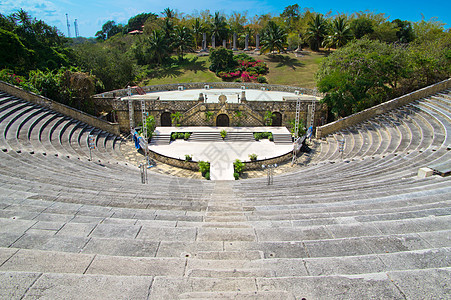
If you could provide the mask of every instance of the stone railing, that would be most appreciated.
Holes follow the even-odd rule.
[[[178,90],[180,85],[185,89],[204,89],[206,85],[211,89],[225,89],[229,88],[240,89],[244,86],[247,89],[255,89],[259,90],[263,88],[269,91],[277,91],[294,93],[296,90],[303,94],[322,96],[322,94],[312,89],[297,87],[281,85],[267,84],[251,83],[221,82],[211,82],[201,83],[191,83],[169,84],[146,86],[141,88],[146,92],[171,91]],[[128,89],[119,89],[95,95],[94,98],[112,98],[123,97],[127,96]],[[137,94],[136,90],[133,87],[131,90],[133,95]]]
[[[88,114],[79,110],[70,107],[45,97],[36,94],[31,92],[26,91],[20,88],[5,82],[0,81],[0,90],[1,90],[11,95],[52,110],[72,118],[83,122],[87,124],[98,128],[115,135],[120,135],[119,124],[106,121]]]
[[[381,114],[385,113],[391,110],[428,96],[432,95],[440,91],[447,89],[451,87],[451,78],[432,85],[410,93],[375,106],[362,111],[344,118],[316,128],[316,138],[324,137],[332,133],[357,124]]]

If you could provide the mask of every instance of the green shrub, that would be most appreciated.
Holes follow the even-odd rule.
[[[222,129],[224,130],[221,130],[220,134],[223,139],[225,139],[227,135],[227,134],[226,130]]]
[[[259,141],[262,137],[262,133],[257,132],[253,134],[256,141]]]
[[[206,173],[210,171],[210,163],[208,162],[202,161],[199,161],[198,163],[200,173],[201,171],[202,176],[204,176],[205,178]]]
[[[185,161],[189,161],[187,162],[192,161],[192,155],[190,155],[186,154],[185,157]]]
[[[210,180],[210,172],[206,172],[204,176],[207,180]]]
[[[243,170],[244,166],[244,163],[240,160],[238,159],[237,158],[233,164],[234,164],[234,171],[239,174],[241,174]]]
[[[177,138],[180,139],[184,139],[185,137],[185,133],[181,132],[178,132],[178,134]]]
[[[188,132],[184,134],[184,139],[187,140],[188,140],[191,135],[191,133],[188,133]]]
[[[256,161],[258,156],[256,155],[258,154],[253,153],[255,154],[249,154],[249,157],[251,161]]]
[[[178,138],[178,134],[175,132],[173,133],[171,133],[171,140],[176,140]]]
[[[233,177],[234,175],[235,180],[238,180],[239,178],[239,173],[235,172],[234,171]]]
[[[261,83],[267,83],[267,80],[265,76],[258,76],[257,79],[258,82]]]

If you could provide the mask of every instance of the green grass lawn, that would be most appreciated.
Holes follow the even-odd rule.
[[[298,58],[293,54],[260,55],[253,56],[257,59],[261,59],[269,65],[269,72],[266,76],[268,83],[273,84],[287,85],[312,88],[316,85],[314,77],[320,62],[324,58],[324,54],[311,52]],[[185,55],[183,63],[175,63],[171,66],[168,66],[155,70],[148,71],[146,79],[142,81],[142,85],[151,85],[177,83],[200,82],[218,82],[222,80],[208,69],[210,64],[207,56],[199,56],[193,53]]]

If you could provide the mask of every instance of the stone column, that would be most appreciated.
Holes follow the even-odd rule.
[[[207,44],[206,37],[206,33],[203,33],[202,48],[201,52],[206,52],[207,50]]]
[[[223,47],[226,48],[227,48],[226,44],[226,40],[224,38],[223,43]]]
[[[216,47],[215,42],[215,36],[213,33],[211,40],[212,38],[212,48],[215,49],[215,45]]]
[[[256,36],[256,46],[255,51],[259,51],[260,49],[260,36],[258,33]]]
[[[235,32],[233,35],[233,46],[232,50],[234,51],[238,51],[237,46],[237,35]]]
[[[244,51],[249,51],[248,46],[249,48],[249,34],[247,34],[245,38],[245,46]]]
[[[240,99],[241,103],[246,103],[247,98],[246,100],[246,98],[245,91],[242,91],[241,94],[241,98]]]
[[[302,52],[302,45],[301,47],[302,41],[301,43],[302,34],[299,34],[300,42],[299,40],[298,48],[294,51],[297,53],[298,53]]]

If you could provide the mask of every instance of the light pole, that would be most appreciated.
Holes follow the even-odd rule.
[[[262,169],[265,169],[266,167],[267,172],[267,176],[268,182],[267,180],[267,185],[269,185],[273,184],[274,169],[277,167],[277,164],[269,165],[270,164],[266,165],[263,164],[262,167]]]

